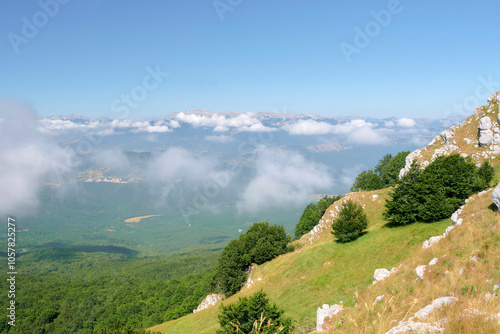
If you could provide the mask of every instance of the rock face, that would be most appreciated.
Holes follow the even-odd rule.
[[[491,120],[489,117],[486,116],[480,119],[479,134],[480,135],[479,142],[479,146],[483,147],[486,146],[492,142],[494,138],[493,136],[493,132],[491,129],[492,125]]]
[[[492,194],[492,199],[496,206],[500,209],[500,183],[494,190]]]
[[[323,331],[323,326],[325,318],[327,318],[337,314],[343,310],[343,306],[337,304],[330,306],[327,304],[323,304],[322,308],[318,308],[317,313],[317,322],[316,331],[319,332]]]
[[[195,313],[208,308],[215,305],[216,304],[221,300],[222,300],[222,295],[213,293],[213,294],[208,295],[193,312],[194,313]]]

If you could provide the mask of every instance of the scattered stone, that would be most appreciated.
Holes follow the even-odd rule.
[[[373,305],[374,305],[378,302],[382,301],[382,300],[384,296],[385,295],[381,295],[376,297],[374,302]]]
[[[440,241],[445,236],[434,236],[428,239],[429,240],[424,241],[424,243],[422,247],[424,249],[428,248],[432,245]]]
[[[427,266],[425,265],[421,265],[416,268],[416,273],[419,278],[423,279],[424,277],[424,273],[426,269]]]
[[[435,258],[429,262],[429,266],[436,265],[438,261],[438,258]]]
[[[328,318],[332,316],[337,314],[343,310],[343,306],[335,304],[335,305],[330,306],[327,304],[323,304],[322,308],[318,308],[317,313],[317,322],[316,331],[318,332],[322,332],[323,330],[323,326],[325,318]]]

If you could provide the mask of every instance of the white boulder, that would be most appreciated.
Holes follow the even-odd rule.
[[[328,304],[323,304],[322,308],[318,308],[317,313],[317,322],[316,331],[319,332],[323,331],[323,326],[325,318],[328,318],[332,316],[337,314],[343,310],[343,306],[337,304],[329,306]]]
[[[495,204],[498,207],[496,208],[500,208],[500,183],[493,191],[492,195],[492,199]]]
[[[388,270],[384,268],[380,268],[382,269],[376,269],[374,273],[374,278],[376,281],[380,281],[390,276],[391,274],[392,273]]]

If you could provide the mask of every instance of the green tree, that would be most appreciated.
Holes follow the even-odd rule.
[[[356,179],[352,187],[351,186],[351,191],[368,191],[373,190],[382,189],[385,185],[381,177],[372,170],[367,170],[369,171],[364,171],[359,174]]]
[[[374,170],[374,172],[378,174],[378,175],[382,175],[382,173],[385,167],[391,162],[393,158],[392,154],[386,154],[378,163]]]
[[[489,187],[493,179],[495,172],[494,168],[490,165],[488,161],[485,161],[478,170],[477,174],[479,178],[479,187],[483,188],[485,189]]]
[[[291,238],[285,231],[283,226],[270,225],[267,221],[253,224],[247,232],[239,236],[238,240],[232,240],[224,249],[217,263],[212,280],[212,288],[224,294],[228,297],[238,292],[245,282],[247,277],[247,271],[252,263],[261,264],[270,260],[293,249],[290,245]]]
[[[420,165],[417,161],[414,161],[411,166],[409,171],[400,179],[397,182],[389,196],[391,197],[386,203],[386,210],[383,215],[386,220],[392,225],[405,225],[413,223],[418,219],[420,203],[419,182],[421,174]]]
[[[337,195],[339,196],[325,196],[319,200],[317,204],[310,203],[304,210],[302,214],[300,219],[295,228],[295,239],[298,239],[313,229],[319,222],[322,217],[326,211],[331,205],[343,196]]]
[[[250,333],[252,334],[257,333],[276,334],[274,333],[292,334],[294,327],[291,319],[283,315],[284,311],[279,308],[274,304],[270,303],[265,293],[260,291],[249,297],[239,298],[238,302],[227,306],[221,305],[218,317],[221,329],[216,331],[217,334],[231,334],[235,333],[244,334]]]
[[[381,177],[386,187],[395,185],[399,177],[400,170],[404,168],[406,164],[406,157],[411,152],[407,151],[402,151],[404,152],[400,152],[395,156],[387,163],[383,167],[379,174]]]
[[[354,240],[361,236],[368,225],[368,220],[362,206],[350,200],[343,203],[343,207],[339,214],[338,218],[333,221],[332,226],[332,234],[336,237],[338,242],[343,243],[349,242]]]
[[[398,180],[386,204],[386,209],[384,216],[391,225],[406,225],[417,221],[432,222],[447,218],[463,204],[470,195],[484,189],[488,186],[487,180],[491,180],[491,166],[486,166],[483,170],[477,169],[470,159],[456,154],[448,156],[441,156],[435,159],[423,172],[415,160],[409,172],[405,176]]]
[[[399,173],[401,169],[405,167],[407,154],[411,153],[408,151],[399,152],[394,158],[391,154],[386,154],[378,163],[374,170],[362,171],[357,177],[351,188],[351,191],[368,191],[380,189],[395,185],[397,180],[399,179]]]

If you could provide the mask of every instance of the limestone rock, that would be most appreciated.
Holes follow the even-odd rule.
[[[405,321],[385,333],[386,334],[400,334],[404,333],[433,334],[444,333],[445,329],[438,326],[434,324],[423,323],[421,322]]]
[[[213,293],[207,296],[193,312],[194,313],[195,313],[208,308],[215,305],[216,304],[221,300],[222,300],[222,295]]]
[[[480,124],[479,129],[482,130],[490,130],[492,126],[491,119],[488,117],[486,116],[480,119]]]
[[[448,130],[443,131],[440,135],[446,142],[448,142],[452,141],[453,137],[453,133],[452,133]]]
[[[337,304],[329,306],[328,304],[323,304],[322,308],[318,308],[317,313],[317,322],[316,331],[319,332],[323,331],[323,326],[325,318],[328,318],[332,316],[337,314],[343,310],[343,306]]]
[[[492,142],[494,138],[493,135],[491,128],[492,127],[491,120],[489,117],[485,116],[486,117],[481,118],[480,122],[479,131],[480,136],[479,141],[479,146],[483,147],[486,146]]]
[[[433,302],[417,312],[415,314],[413,318],[415,318],[422,321],[426,321],[430,314],[437,309],[441,309],[442,308],[458,301],[459,300],[455,297],[449,296],[445,297],[441,297],[434,300]],[[410,320],[414,320],[411,317]]]
[[[419,278],[423,279],[424,277],[424,273],[427,267],[426,265],[421,265],[416,268],[416,273]]]
[[[380,268],[382,269],[376,269],[374,275],[374,277],[376,281],[380,281],[390,276],[391,274],[392,273],[388,270],[384,268]]]
[[[498,207],[496,208],[500,208],[500,183],[493,191],[492,195],[492,199],[495,204]]]

